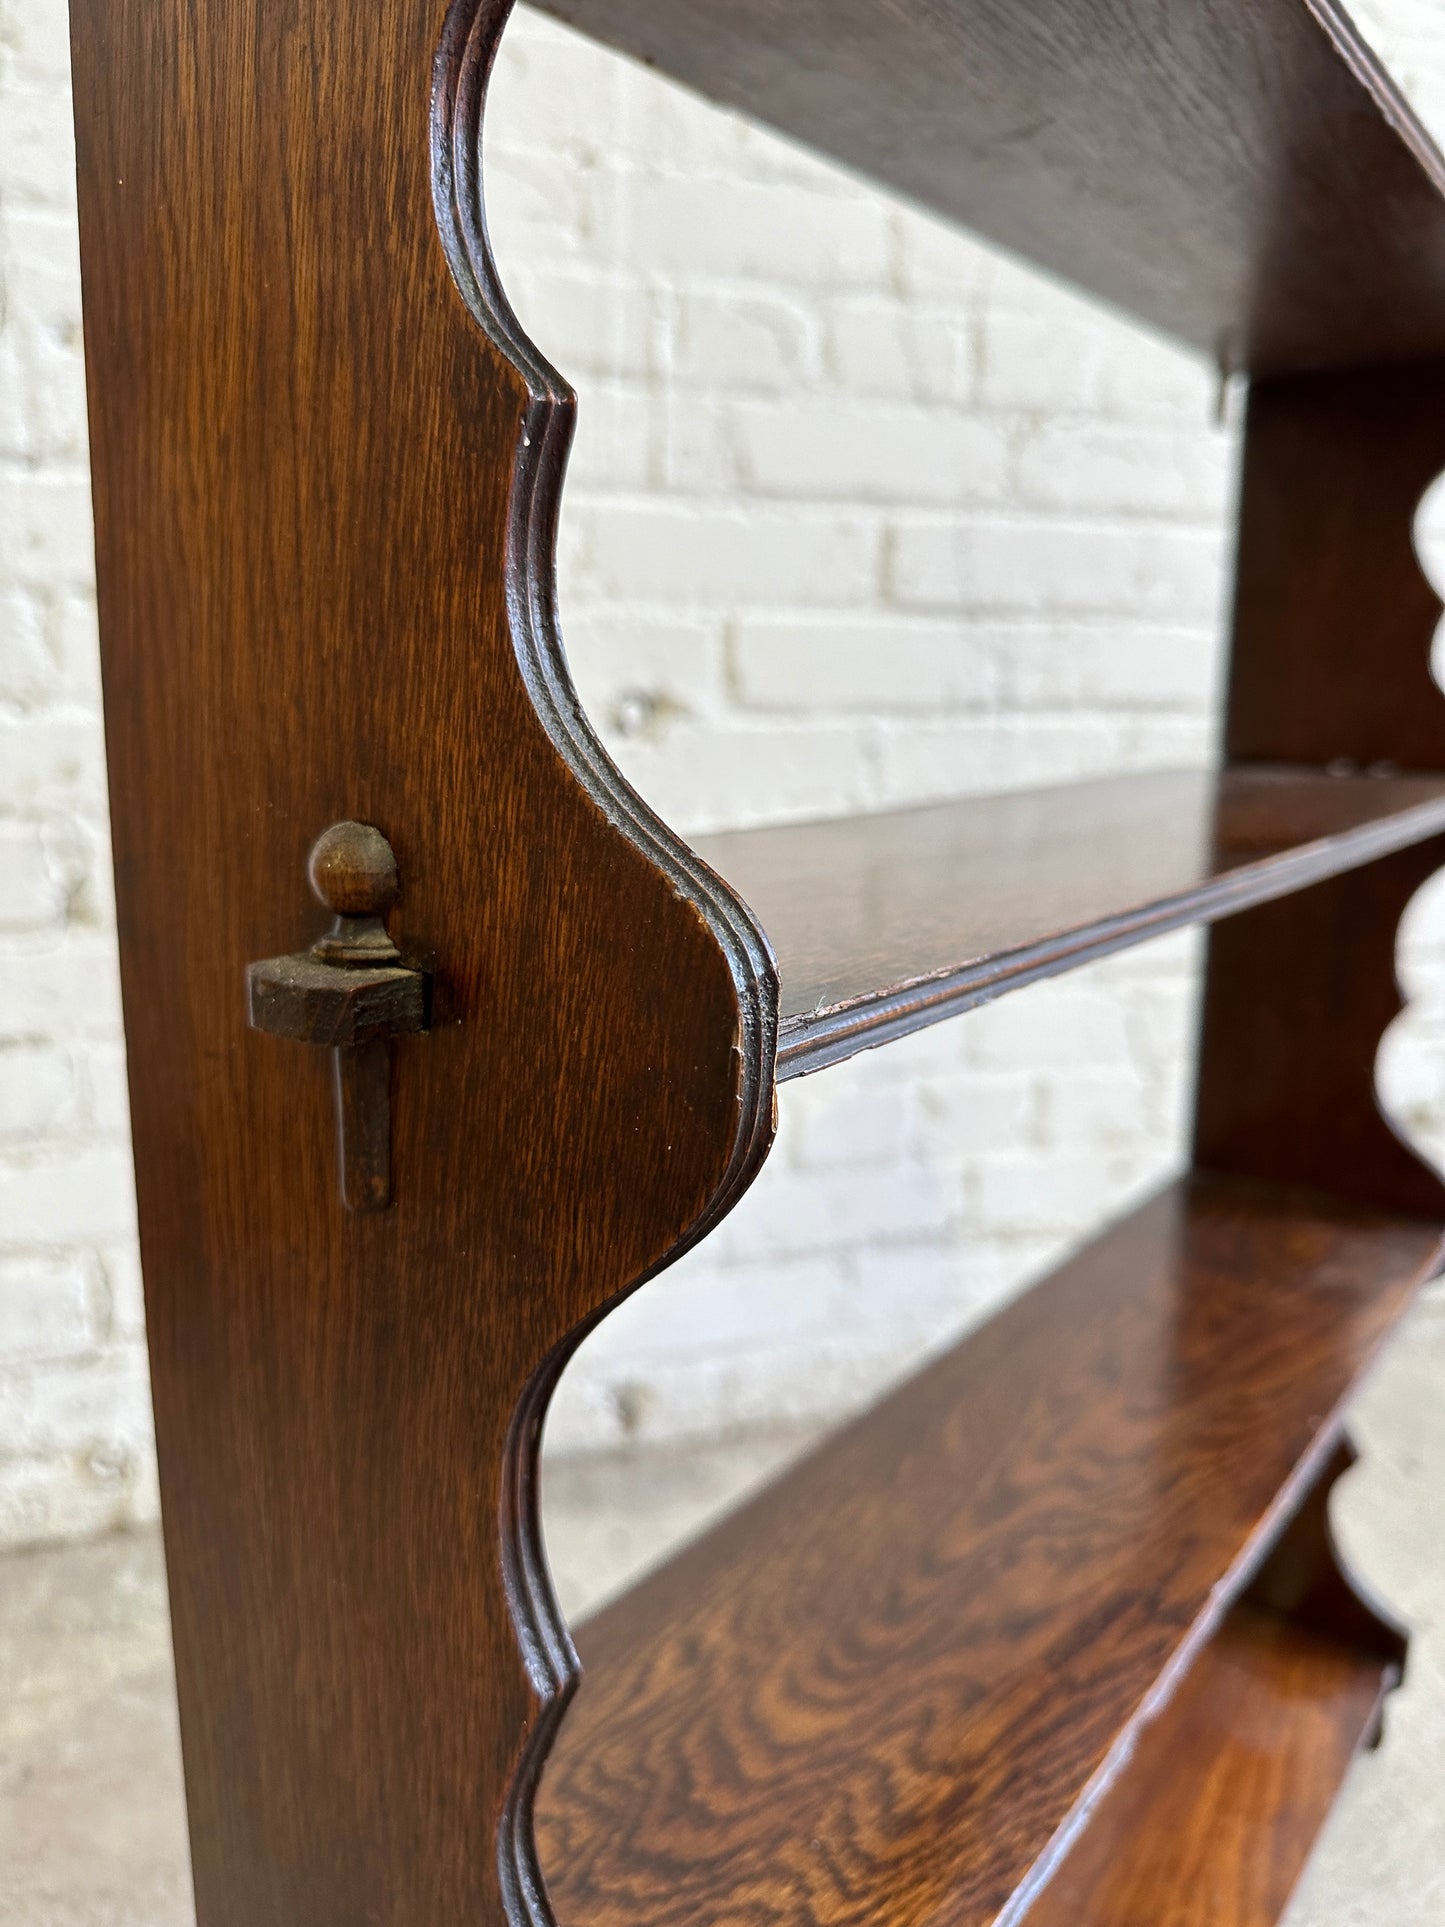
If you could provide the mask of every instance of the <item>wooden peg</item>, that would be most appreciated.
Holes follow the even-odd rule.
[[[387,838],[370,825],[345,820],[326,830],[312,848],[308,874],[318,898],[334,913],[333,925],[308,951],[264,960],[248,966],[249,1021],[258,1031],[332,1049],[333,1053],[343,1201],[352,1210],[380,1209],[390,1204],[390,1058],[392,1037],[426,1030],[429,1020],[429,976],[405,963],[388,935],[384,919],[399,895],[397,865]]]

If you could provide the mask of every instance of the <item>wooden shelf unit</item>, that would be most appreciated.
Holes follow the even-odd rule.
[[[1331,1483],[1345,1397],[1442,1249],[1442,1229],[1239,1180],[1192,1179],[1156,1197],[578,1631],[584,1676],[543,1778],[536,1811],[543,1859],[562,1927],[625,1920],[639,1927],[705,1927],[760,1918],[834,1927],[847,1923],[995,1922],[1043,1879],[1091,1801],[1126,1808],[1131,1754],[1159,1750],[1147,1722],[1193,1663],[1233,1674],[1229,1655],[1198,1658],[1312,1489]],[[1279,1630],[1252,1662],[1290,1677],[1306,1735],[1342,1692],[1346,1723],[1369,1682],[1358,1742],[1397,1650],[1386,1627],[1342,1667],[1302,1623],[1298,1651]],[[1292,1749],[1303,1737],[1284,1700],[1266,1734]],[[1071,1919],[1118,1927],[1114,1914],[1082,1912]]]
[[[1445,778],[1236,766],[1217,775],[1182,771],[1130,775],[882,814],[759,829],[699,839],[696,847],[757,914],[777,953],[780,985],[777,1079],[801,1075],[1037,980],[1183,925],[1218,919],[1385,856],[1445,830]]]
[[[1445,164],[1333,0],[715,0],[552,0],[553,11],[1073,280],[1249,379],[1223,773],[1150,775],[683,844],[620,778],[571,690],[553,600],[553,548],[574,399],[510,314],[486,244],[480,171],[486,82],[508,1],[70,0],[109,777],[142,1256],[199,1927],[634,1926],[1262,1927],[1277,1917],[1352,1752],[1374,1729],[1404,1643],[1339,1569],[1325,1516],[1350,1388],[1439,1255],[1445,1188],[1380,1115],[1374,1057],[1398,1005],[1394,933],[1414,890],[1445,862],[1445,707],[1428,665],[1442,605],[1413,552],[1413,513],[1445,462]],[[581,1335],[730,1211],[770,1147],[776,1082],[1186,922],[1209,923],[1192,1171],[580,1631],[585,1683],[551,1592],[537,1521],[537,1446],[551,1388]],[[307,856],[336,924],[323,936],[304,884]]]

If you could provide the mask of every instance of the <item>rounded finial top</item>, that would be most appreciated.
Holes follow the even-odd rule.
[[[309,860],[309,878],[319,899],[338,916],[384,916],[397,899],[399,886],[395,856],[386,838],[374,826],[346,820],[330,827],[315,841]]]

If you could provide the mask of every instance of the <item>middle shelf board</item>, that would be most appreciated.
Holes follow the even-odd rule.
[[[1338,1444],[1341,1403],[1441,1251],[1441,1228],[1236,1180],[1193,1177],[1161,1193],[577,1632],[585,1676],[556,1738],[535,1804],[540,1857],[561,1927],[730,1927],[744,1919],[784,1927],[983,1927],[1033,1888],[1083,1808],[1117,1778],[1149,1717],[1184,1674]]]
[[[1221,772],[1149,772],[886,813],[720,834],[696,840],[697,851],[748,903],[775,948],[782,984],[777,1079],[801,1075],[964,1010],[1011,989],[1178,927],[1226,916],[1445,832],[1445,776],[1334,774],[1305,768],[1253,766]]]

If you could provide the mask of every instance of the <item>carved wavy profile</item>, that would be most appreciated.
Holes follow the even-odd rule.
[[[437,225],[451,274],[478,327],[524,379],[528,392],[513,469],[507,542],[506,589],[509,624],[517,662],[536,713],[569,770],[618,834],[642,852],[702,918],[728,960],[740,1012],[738,1051],[741,1090],[736,1133],[723,1182],[661,1262],[669,1263],[699,1238],[731,1207],[756,1171],[770,1142],[778,999],[775,962],[765,936],[739,900],[647,807],[608,756],[579,704],[566,664],[555,603],[555,540],[562,484],[575,416],[575,394],[525,335],[501,287],[486,228],[482,175],[482,128],[488,80],[512,0],[451,0],[435,61],[432,103],[432,182]],[[579,1674],[575,1650],[553,1593],[542,1547],[537,1501],[536,1463],[543,1419],[561,1369],[588,1328],[586,1324],[569,1335],[535,1373],[513,1418],[503,1474],[501,1524],[508,1595],[524,1659],[539,1705],[499,1827],[496,1851],[504,1900],[512,1922],[548,1927],[553,1923],[533,1843],[532,1800],[537,1778]]]

